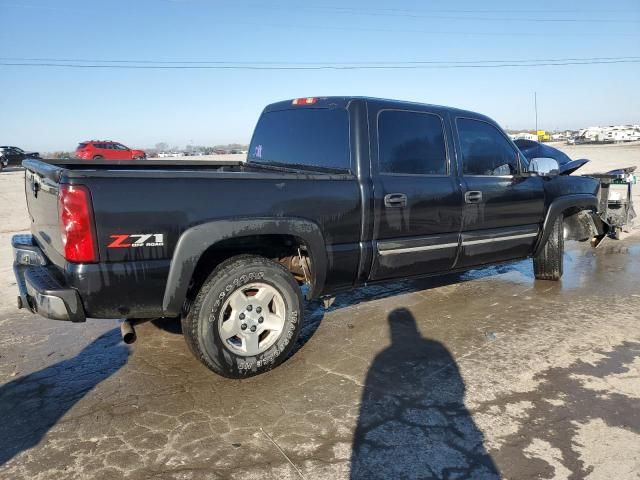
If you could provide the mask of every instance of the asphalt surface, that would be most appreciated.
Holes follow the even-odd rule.
[[[597,251],[584,244],[569,243],[562,282],[534,281],[530,260],[437,279],[398,282],[381,287],[367,287],[339,297],[327,312],[314,302],[308,306],[303,334],[296,353],[285,364],[265,375],[238,382],[215,376],[191,357],[175,321],[161,320],[138,326],[138,343],[128,347],[121,342],[116,320],[93,320],[77,325],[46,320],[16,309],[9,244],[11,234],[24,228],[21,173],[1,174],[0,223],[0,326],[0,478],[5,479],[347,479],[393,478],[640,479],[640,235],[635,233],[620,241],[608,240]]]

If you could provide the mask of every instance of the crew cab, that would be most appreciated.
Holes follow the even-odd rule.
[[[290,354],[303,322],[303,299],[328,298],[339,292],[372,283],[462,271],[484,265],[532,257],[536,279],[557,280],[562,276],[564,238],[584,241],[602,233],[604,227],[597,214],[597,179],[558,174],[558,162],[549,158],[526,158],[498,125],[488,117],[468,111],[439,106],[361,97],[312,97],[275,103],[264,108],[254,131],[246,162],[168,161],[95,162],[26,160],[24,166],[31,235],[13,237],[19,305],[48,318],[82,323],[87,318],[122,318],[124,339],[131,340],[134,324],[148,318],[180,317],[186,342],[197,358],[216,373],[236,379],[261,373],[279,364]]]
[[[146,153],[142,150],[132,149],[120,143],[108,140],[92,140],[79,143],[76,149],[75,156],[80,159],[87,160],[141,160],[146,158]]]

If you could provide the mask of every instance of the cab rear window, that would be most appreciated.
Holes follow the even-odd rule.
[[[253,162],[321,170],[350,170],[349,123],[348,112],[344,109],[300,108],[263,113],[256,126],[248,154],[248,159]]]

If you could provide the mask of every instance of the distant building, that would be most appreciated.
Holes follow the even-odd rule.
[[[640,128],[636,125],[616,125],[618,126],[596,127],[590,127],[579,131],[576,140],[579,143],[614,143],[636,141],[640,141]]]

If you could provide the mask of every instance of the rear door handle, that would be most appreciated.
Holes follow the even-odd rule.
[[[469,191],[465,192],[464,197],[465,203],[471,204],[474,203],[480,203],[482,200],[482,192],[480,191]]]
[[[407,195],[400,193],[391,193],[393,194],[388,194],[384,196],[384,203],[385,207],[391,208],[406,207],[407,205]]]

